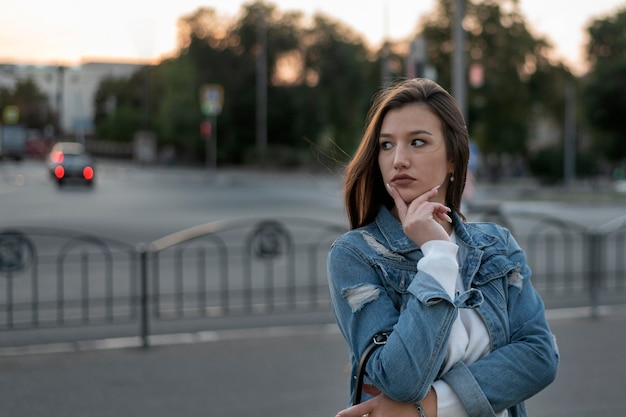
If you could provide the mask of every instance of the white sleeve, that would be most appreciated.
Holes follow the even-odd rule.
[[[441,284],[450,297],[451,301],[455,299],[456,282],[458,271],[458,264],[456,256],[459,248],[456,244],[442,240],[432,240],[422,245],[421,247],[424,257],[419,260],[417,265],[418,269],[431,275]]]
[[[437,396],[437,417],[469,417],[457,394],[450,387],[447,383],[442,380],[438,380],[433,383],[433,388],[436,392]]]

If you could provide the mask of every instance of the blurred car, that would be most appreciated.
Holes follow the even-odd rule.
[[[93,159],[85,149],[82,144],[75,142],[58,142],[52,148],[47,159],[47,165],[51,174],[59,186],[64,184],[69,180],[81,181],[86,184],[92,186],[95,176],[95,165]]]

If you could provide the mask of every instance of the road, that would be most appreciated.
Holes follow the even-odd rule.
[[[93,190],[78,186],[71,186],[59,189],[47,174],[43,162],[35,160],[27,160],[22,162],[0,161],[0,228],[23,226],[55,226],[97,233],[131,243],[150,241],[179,230],[207,222],[234,218],[296,216],[342,223],[346,221],[342,206],[340,176],[330,170],[313,172],[301,171],[279,172],[223,168],[213,172],[200,168],[149,166],[138,166],[129,162],[99,161],[96,184]],[[573,202],[536,201],[530,197],[519,201],[515,186],[491,186],[478,184],[474,203],[498,204],[506,211],[524,211],[545,213],[591,227],[600,225],[626,214],[626,198],[618,202],[608,201],[599,194],[597,200],[591,197],[585,201]],[[528,194],[527,188],[519,192]]]
[[[59,189],[47,174],[43,162],[35,160],[27,160],[20,163],[0,160],[0,229],[21,226],[54,226],[98,234],[133,244],[151,241],[180,230],[208,222],[229,219],[256,217],[276,218],[283,216],[311,218],[341,223],[346,223],[342,205],[340,177],[335,173],[322,170],[316,172],[294,171],[280,173],[268,171],[233,169],[224,168],[213,172],[200,168],[138,166],[129,162],[99,161],[95,189],[73,186]],[[626,199],[616,202],[608,201],[599,194],[597,200],[592,197],[576,203],[517,199],[516,188],[512,186],[485,186],[478,184],[474,202],[478,204],[498,204],[506,211],[523,211],[547,214],[590,227],[598,226],[626,214]]]
[[[140,167],[130,163],[103,161],[99,162],[96,183],[93,189],[76,185],[58,188],[48,175],[41,161],[26,160],[21,163],[0,161],[0,229],[19,226],[52,226],[92,233],[134,244],[152,241],[174,232],[211,221],[253,217],[266,217],[275,218],[283,216],[311,218],[335,222],[344,222],[338,179],[327,172],[278,174],[267,171],[221,170],[216,173],[196,168]]]
[[[0,417],[72,417],[79,416],[102,417],[116,416],[153,417],[205,417],[210,416],[246,417],[253,415],[280,417],[331,417],[346,404],[348,395],[347,354],[345,343],[334,325],[315,325],[292,328],[216,332],[210,342],[168,344],[144,350],[139,348],[90,350],[64,353],[43,353],[13,356],[0,356]],[[548,388],[526,402],[530,417],[566,417],[588,416],[621,417],[626,413],[626,398],[623,394],[623,376],[626,372],[626,363],[623,359],[623,347],[626,342],[626,312],[622,310],[595,320],[574,316],[549,320],[560,345],[561,362],[557,378]]]

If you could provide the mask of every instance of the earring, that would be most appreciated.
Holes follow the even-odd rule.
[[[452,182],[454,182],[454,175],[452,174],[451,173],[449,181]]]

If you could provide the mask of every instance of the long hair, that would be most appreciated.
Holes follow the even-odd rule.
[[[391,209],[395,203],[386,190],[378,164],[380,130],[384,118],[390,110],[397,109],[409,104],[418,103],[425,103],[441,120],[447,158],[454,161],[454,181],[449,183],[445,198],[445,204],[466,220],[460,210],[462,196],[465,185],[469,154],[469,139],[467,129],[461,112],[455,99],[437,83],[428,79],[417,78],[405,80],[382,90],[374,96],[373,103],[367,115],[366,130],[354,155],[346,168],[344,178],[344,201],[351,230],[373,222],[382,204]]]

